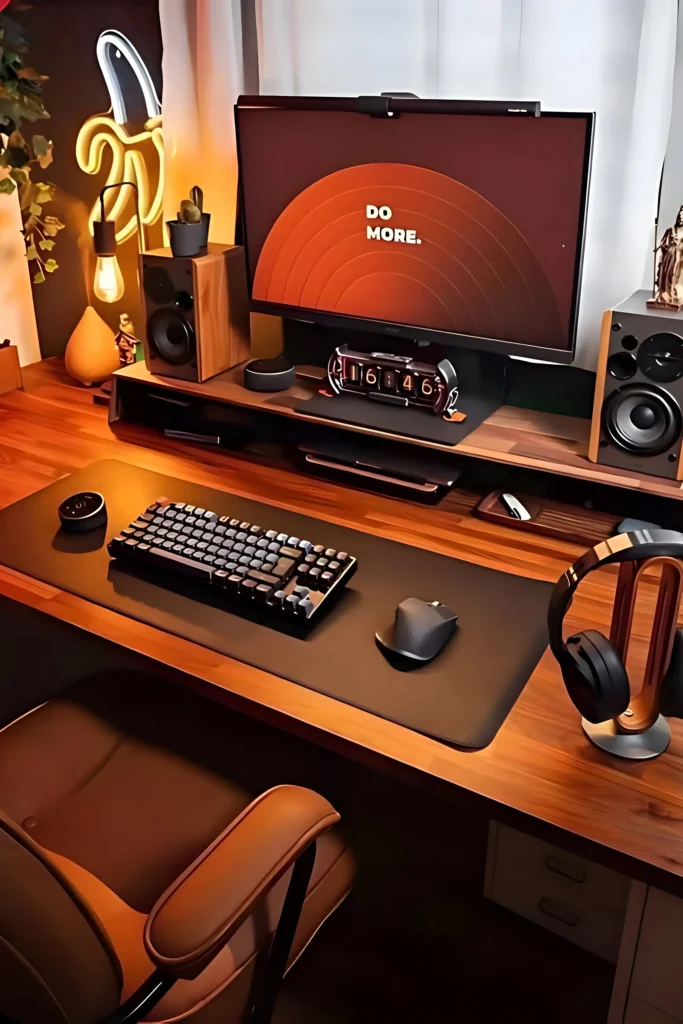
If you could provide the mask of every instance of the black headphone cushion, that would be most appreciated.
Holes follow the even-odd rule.
[[[572,663],[563,669],[563,676],[570,698],[581,714],[588,721],[594,723],[604,722],[624,712],[630,701],[630,688],[624,664],[612,644],[598,630],[587,630],[569,638],[566,643],[566,649]]]
[[[660,710],[666,717],[683,718],[683,628],[678,628],[675,633],[671,657],[668,669],[662,685]]]

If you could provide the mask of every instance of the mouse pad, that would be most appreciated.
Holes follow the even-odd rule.
[[[547,645],[546,614],[552,584],[520,577],[381,538],[192,483],[187,483],[113,460],[99,461],[0,511],[0,563],[52,585],[445,742],[468,748],[481,748],[493,740]],[[162,576],[153,568],[126,570],[110,559],[105,544],[159,496],[182,501],[349,552],[358,558],[358,570],[329,612],[305,636],[225,611],[218,596],[206,598],[185,578]],[[444,603],[458,614],[458,628],[452,640],[432,662],[408,672],[389,664],[375,642],[375,634],[393,621],[396,606],[408,596]],[[66,533],[60,527],[56,509],[67,496],[86,489],[103,493],[108,509],[108,526],[83,534]]]

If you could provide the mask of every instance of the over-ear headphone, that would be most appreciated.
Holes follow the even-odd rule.
[[[559,663],[569,696],[583,717],[591,723],[602,723],[621,714],[628,708],[631,698],[629,680],[622,658],[610,641],[597,630],[586,630],[562,641],[562,623],[579,583],[593,570],[607,564],[667,557],[683,559],[683,534],[674,531],[646,529],[616,536],[600,543],[580,557],[558,580],[551,597],[548,614],[548,626],[551,650]],[[683,716],[683,629],[678,629],[662,691],[662,713],[677,717]]]

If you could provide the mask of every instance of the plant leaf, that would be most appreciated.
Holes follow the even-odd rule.
[[[45,280],[45,276],[41,269],[34,275],[33,280],[33,284],[42,284]]]
[[[35,201],[39,204],[44,204],[54,200],[56,189],[56,187],[53,183],[36,183],[38,190],[35,196]]]
[[[58,267],[58,263],[53,259],[48,259],[45,264],[45,270],[49,273],[53,273]]]
[[[19,185],[25,185],[29,179],[28,175],[25,171],[18,168],[12,168],[9,173],[11,178]]]
[[[40,73],[31,67],[19,67],[16,72],[19,79],[42,83],[48,80],[49,76]]]
[[[34,135],[32,139],[32,143],[34,154],[38,157],[46,155],[49,151],[52,144],[42,135]]]
[[[41,250],[45,250],[50,251],[54,248],[55,244],[54,240],[48,239],[44,239],[39,241],[38,245]]]
[[[15,183],[9,176],[0,180],[0,194],[11,194],[15,191],[16,187]]]
[[[42,216],[42,207],[38,203],[32,202],[29,207],[29,212],[35,216],[39,217]]]
[[[38,259],[38,255],[36,247],[33,243],[27,247],[26,254],[28,261]]]

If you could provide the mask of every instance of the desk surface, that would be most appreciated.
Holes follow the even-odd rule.
[[[461,752],[347,705],[0,567],[0,593],[184,672],[187,682],[240,710],[349,756],[470,803],[472,808],[565,845],[635,877],[683,895],[683,722],[672,722],[672,746],[659,760],[645,763],[618,762],[592,746],[582,734],[578,716],[565,693],[556,664],[547,652],[493,743],[480,752]],[[91,393],[69,381],[58,361],[50,360],[24,369],[25,390],[0,396],[0,507],[98,459],[111,458],[229,491],[493,567],[554,581],[581,550],[574,545],[472,518],[475,496],[455,491],[435,509],[368,494],[302,476],[290,470],[167,440],[152,431],[125,425],[114,436],[107,423],[107,409],[93,404]],[[607,627],[616,575],[613,569],[595,573],[583,585],[567,620],[568,628]],[[636,630],[647,635],[656,587],[645,584],[640,601]],[[642,662],[643,644],[635,644],[634,656]]]

